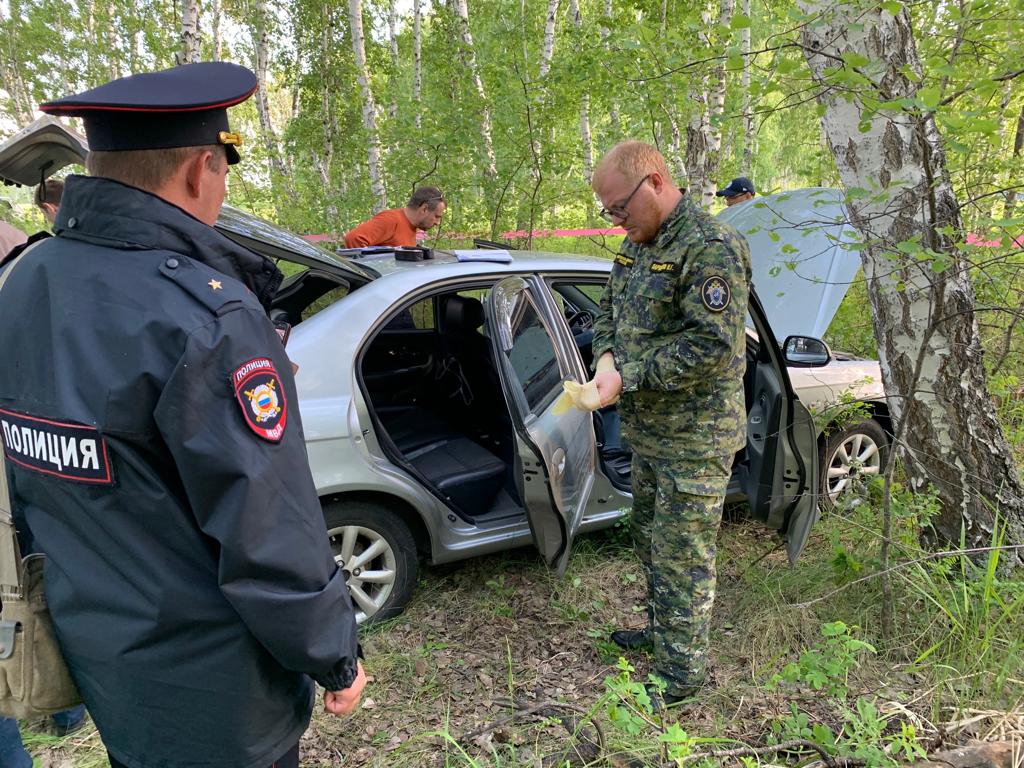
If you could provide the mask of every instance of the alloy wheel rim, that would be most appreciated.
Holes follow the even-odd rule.
[[[878,475],[881,471],[881,454],[879,446],[874,439],[864,433],[857,433],[849,436],[838,445],[831,456],[827,467],[826,490],[828,497],[834,505],[843,494],[857,487],[863,487],[865,476]]]
[[[397,561],[394,550],[386,539],[377,531],[359,525],[347,525],[329,529],[328,533],[331,547],[336,562],[346,575],[348,587],[356,613],[357,622],[362,623],[380,611],[392,594],[397,576]]]

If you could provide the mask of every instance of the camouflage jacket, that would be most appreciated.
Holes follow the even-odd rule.
[[[623,394],[619,406],[627,439],[645,457],[691,459],[730,455],[744,445],[746,422],[742,377],[745,369],[745,324],[751,271],[748,244],[734,229],[718,223],[685,195],[650,243],[640,244],[624,241],[600,303],[593,344],[595,361],[610,349],[623,380]]]

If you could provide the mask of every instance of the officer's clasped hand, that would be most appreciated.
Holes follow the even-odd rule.
[[[593,380],[598,392],[601,407],[609,406],[617,402],[622,391],[622,381],[621,376],[615,367],[614,357],[611,352],[605,352],[599,359],[595,368],[595,376]]]
[[[326,712],[335,716],[342,716],[351,714],[359,704],[367,679],[361,662],[357,662],[357,675],[351,686],[339,691],[324,691],[324,707]]]

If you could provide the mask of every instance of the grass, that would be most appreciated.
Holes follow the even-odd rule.
[[[650,672],[650,657],[632,653],[625,670],[606,638],[611,627],[640,627],[645,620],[644,590],[638,565],[620,529],[579,538],[566,577],[559,580],[541,566],[532,551],[520,550],[424,571],[416,596],[403,617],[363,631],[370,680],[363,708],[350,718],[334,719],[317,712],[302,744],[303,766],[477,766],[550,765],[573,744],[585,755],[572,765],[649,765],[707,750],[766,744],[799,734],[878,766],[931,745],[943,722],[976,720],[952,729],[946,739],[988,732],[996,721],[1024,724],[1021,639],[1024,635],[1024,585],[999,579],[995,561],[978,570],[956,558],[903,569],[896,582],[899,624],[895,638],[881,638],[878,581],[849,582],[875,568],[877,518],[867,503],[845,514],[828,516],[816,528],[804,557],[792,570],[773,539],[749,522],[726,522],[720,537],[719,589],[712,635],[712,683],[694,704],[671,712],[664,725],[631,694]],[[29,741],[34,751],[54,763],[80,768],[102,765],[102,747],[93,732],[60,741]],[[903,549],[915,548],[916,513],[900,500]],[[822,634],[831,621],[844,624],[831,638]],[[605,740],[597,755],[595,722]],[[861,641],[877,647],[877,654],[860,649]]]

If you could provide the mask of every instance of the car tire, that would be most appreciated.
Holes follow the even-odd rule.
[[[866,483],[865,478],[880,475],[885,470],[889,447],[889,438],[883,427],[875,419],[867,419],[828,435],[822,450],[820,468],[820,507],[826,510],[834,509],[842,505],[843,498],[863,495]]]
[[[359,623],[382,621],[399,615],[408,603],[416,582],[418,567],[418,552],[412,533],[401,517],[385,505],[357,500],[339,500],[325,506],[324,513],[331,549],[340,568],[345,572]]]

